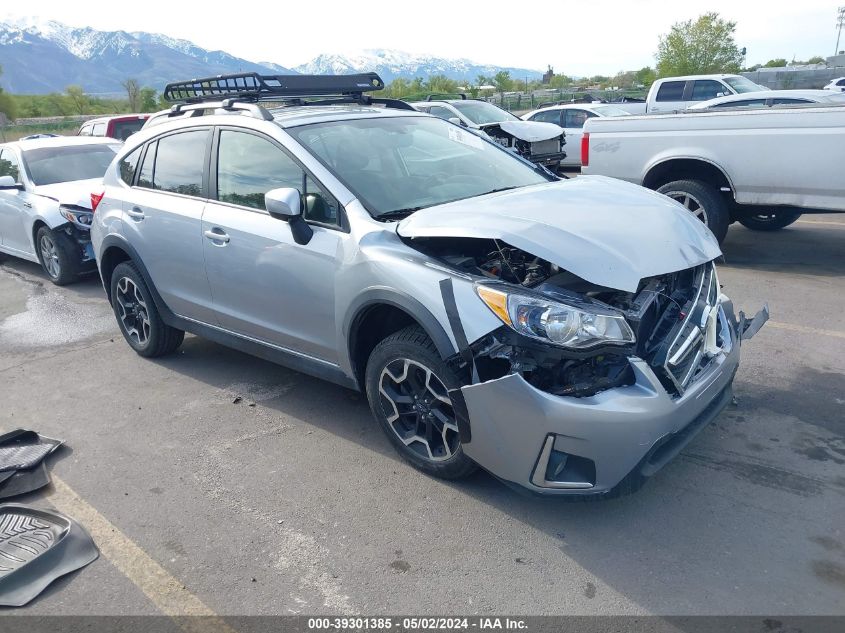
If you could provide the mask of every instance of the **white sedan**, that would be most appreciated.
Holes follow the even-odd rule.
[[[716,98],[700,102],[689,107],[688,110],[705,110],[717,108],[759,108],[788,105],[796,105],[812,103],[833,105],[840,104],[845,104],[845,95],[833,93],[828,90],[808,90],[797,89],[793,90],[771,90],[730,95]]]
[[[842,77],[834,79],[822,89],[829,91],[841,92],[845,92],[845,77]]]
[[[586,104],[575,103],[557,105],[541,108],[528,113],[522,116],[522,120],[554,123],[564,128],[566,144],[566,157],[561,163],[561,167],[576,167],[581,165],[581,154],[580,150],[583,125],[589,118],[598,117],[607,117],[626,116],[632,114],[617,105],[602,103],[592,103]]]
[[[53,284],[63,285],[74,281],[82,273],[96,270],[90,235],[93,212],[92,196],[121,144],[112,139],[71,137],[55,137],[24,140],[0,145],[0,253],[40,263]]]

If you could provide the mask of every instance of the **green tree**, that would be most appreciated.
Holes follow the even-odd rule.
[[[128,79],[121,84],[126,91],[129,104],[129,112],[138,112],[140,108],[140,86],[137,80],[133,79]]]
[[[153,112],[158,109],[157,92],[156,90],[150,87],[145,87],[140,90],[140,112]]]
[[[405,78],[401,77],[397,77],[388,85],[386,91],[389,96],[395,98],[401,98],[410,93],[409,86],[409,81]]]
[[[805,63],[810,64],[817,64],[824,63],[825,59],[821,56],[813,56]]]
[[[644,67],[634,73],[634,78],[636,83],[648,87],[654,82],[657,76],[655,70],[650,67]]]
[[[502,93],[514,90],[513,89],[514,82],[510,75],[509,71],[498,71],[492,78],[492,83],[496,88],[498,92]]]
[[[0,113],[4,114],[8,120],[14,120],[16,117],[16,106],[15,102],[10,95],[4,93],[2,88],[0,86]],[[2,66],[0,66],[0,76],[2,76]]]
[[[762,66],[768,68],[783,67],[787,66],[788,62],[785,58],[777,58],[768,61]]]
[[[69,102],[71,104],[75,114],[84,114],[90,105],[90,101],[88,97],[84,92],[82,87],[78,85],[71,85],[66,87],[65,91]]]
[[[458,83],[454,80],[450,79],[444,75],[431,75],[426,83],[425,90],[430,93],[451,94],[457,93],[457,89]]]
[[[669,33],[660,37],[656,58],[657,62],[657,73],[659,77],[724,72],[739,72],[742,61],[742,55],[733,38],[737,23],[720,18],[718,13],[711,12],[702,15],[696,19],[674,24]]]

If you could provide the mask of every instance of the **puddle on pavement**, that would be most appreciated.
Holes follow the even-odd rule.
[[[0,303],[0,347],[4,349],[19,347],[47,347],[77,342],[107,331],[114,327],[114,318],[106,302],[77,303],[54,291],[34,282],[0,274],[0,295],[4,299]]]

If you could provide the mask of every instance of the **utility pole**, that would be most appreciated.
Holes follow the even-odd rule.
[[[834,51],[834,55],[839,55],[839,46],[840,38],[843,27],[845,27],[845,6],[838,7],[837,21],[838,33],[837,37],[836,50]]]

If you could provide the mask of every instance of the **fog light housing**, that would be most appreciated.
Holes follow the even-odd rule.
[[[536,486],[544,488],[573,489],[587,489],[595,486],[596,478],[595,462],[590,459],[554,449],[555,438],[554,434],[549,434],[544,441],[538,460],[530,481]]]

